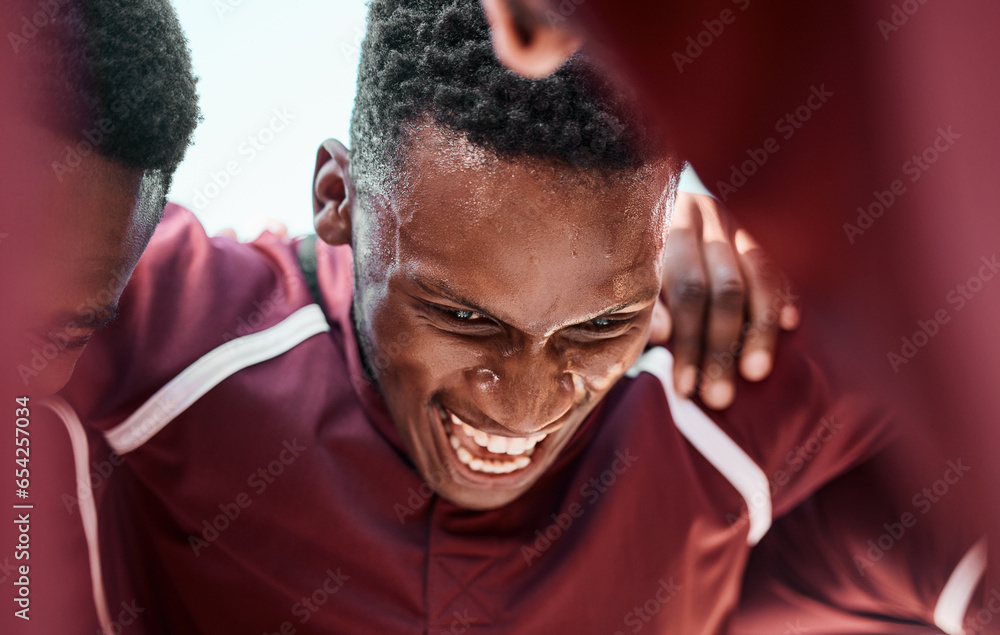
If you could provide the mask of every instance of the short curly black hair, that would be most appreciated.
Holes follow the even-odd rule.
[[[479,0],[370,0],[366,38],[362,45],[356,101],[351,124],[351,174],[360,191],[369,191],[368,181],[378,180],[399,158],[406,125],[427,118],[436,124],[466,136],[470,142],[507,159],[523,156],[553,160],[575,168],[614,171],[637,168],[648,162],[654,149],[647,141],[651,136],[636,104],[585,56],[578,54],[552,76],[539,80],[522,79],[500,64],[493,51],[488,25]]]
[[[98,154],[161,178],[163,195],[168,190],[172,176],[192,142],[192,135],[201,118],[188,44],[170,0],[49,0],[25,5],[36,12],[29,16],[36,28],[11,43],[16,54],[29,62],[28,95],[39,102],[34,110],[45,125],[71,139],[91,144]]]

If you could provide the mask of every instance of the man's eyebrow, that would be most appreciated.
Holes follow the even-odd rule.
[[[426,292],[446,299],[469,308],[490,318],[495,319],[488,311],[454,291],[446,281],[442,280],[424,278],[419,276],[413,276],[412,281]]]
[[[641,293],[631,300],[620,304],[614,307],[608,309],[595,317],[600,317],[619,312],[635,305],[648,302],[648,293]]]
[[[454,291],[445,280],[430,279],[414,276],[412,281],[428,293],[439,296],[466,307],[493,319],[497,319],[488,311]],[[632,299],[619,304],[584,320],[596,319],[619,312],[638,304],[648,303],[651,293],[647,289],[638,294]],[[655,293],[659,294],[659,288]]]

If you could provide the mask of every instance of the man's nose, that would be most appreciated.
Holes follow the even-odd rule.
[[[522,436],[540,432],[567,413],[572,407],[576,390],[573,376],[562,357],[549,343],[539,342],[496,360],[484,367],[473,370],[469,378],[475,403],[482,413],[505,428],[495,433]]]

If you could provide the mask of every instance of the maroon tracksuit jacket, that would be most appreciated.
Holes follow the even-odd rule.
[[[556,464],[527,494],[503,508],[485,512],[465,511],[434,495],[407,459],[383,403],[362,369],[349,315],[352,286],[351,251],[317,243],[318,279],[323,308],[313,301],[297,261],[297,244],[266,234],[252,244],[208,238],[191,213],[171,204],[121,300],[121,318],[91,342],[70,385],[52,406],[90,454],[90,477],[71,510],[87,519],[99,618],[112,633],[365,633],[392,634],[595,633],[715,633],[727,630],[740,593],[751,548],[783,516],[827,483],[887,446],[887,417],[855,396],[835,392],[792,337],[781,345],[773,375],[762,383],[741,385],[736,404],[723,413],[708,413],[672,393],[670,353],[651,348],[593,412]],[[871,604],[897,623],[931,619],[925,608],[901,609],[896,597]],[[927,588],[941,589],[968,543],[955,548],[948,570],[927,571]],[[762,580],[776,577],[772,570],[757,567]]]

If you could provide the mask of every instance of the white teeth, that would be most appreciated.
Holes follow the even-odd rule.
[[[476,444],[482,447],[487,448],[489,444],[489,436],[487,433],[477,430],[476,430],[473,438]]]
[[[459,459],[470,468],[475,471],[491,474],[506,474],[528,466],[531,462],[528,457],[519,457],[514,461],[498,461],[482,460],[477,458],[473,458],[462,448],[459,452]]]
[[[449,429],[449,443],[455,451],[459,461],[474,471],[490,474],[505,474],[527,467],[531,462],[531,457],[523,455],[531,450],[548,435],[540,434],[529,437],[509,437],[489,434],[470,426],[453,414],[449,414],[454,427]],[[470,451],[463,447],[457,434],[459,430],[481,447],[494,454],[511,456],[511,460],[485,460],[474,457]]]
[[[483,460],[472,456],[470,452],[463,447],[460,447],[455,451],[460,461],[471,469],[475,471],[492,474],[505,474],[527,467],[531,462],[531,458],[524,456],[519,456],[515,459],[510,461],[501,461]]]
[[[523,454],[526,449],[527,443],[527,439],[520,437],[508,439],[506,443],[506,453],[509,455],[515,456]]]
[[[476,430],[464,422],[455,415],[453,413],[449,413],[452,423],[459,428],[468,436],[472,437]]]
[[[508,446],[508,442],[506,438],[499,436],[489,435],[487,449],[491,452],[497,454],[505,454]]]

